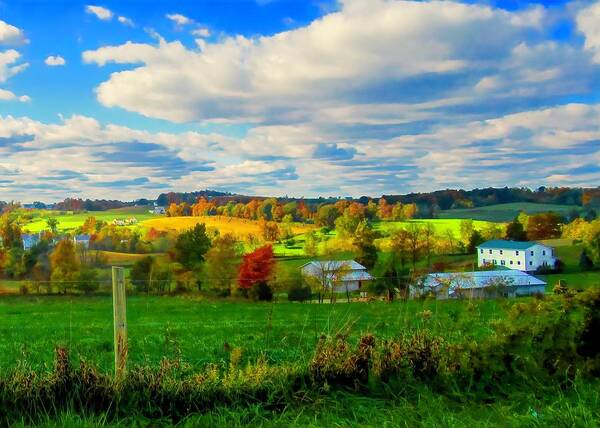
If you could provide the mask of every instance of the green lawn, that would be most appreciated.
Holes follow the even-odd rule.
[[[209,362],[227,361],[226,348],[242,348],[244,357],[253,360],[264,353],[272,363],[284,363],[310,358],[320,334],[333,334],[347,329],[354,338],[365,332],[374,332],[380,337],[393,337],[410,329],[426,327],[453,340],[461,340],[465,337],[481,338],[489,333],[490,322],[505,316],[505,308],[512,305],[513,301],[479,301],[472,305],[465,301],[440,302],[436,301],[413,301],[388,304],[381,302],[374,303],[305,304],[284,302],[271,304],[254,304],[246,302],[209,302],[193,298],[145,297],[136,296],[128,299],[128,324],[130,343],[130,359],[133,364],[158,364],[163,357],[172,358],[181,357],[183,361],[200,366]],[[112,345],[112,302],[110,296],[84,297],[56,296],[50,297],[17,296],[0,298],[0,370],[12,367],[20,360],[39,367],[52,361],[54,347],[59,344],[68,346],[76,356],[84,357],[105,369],[110,368],[113,360]],[[433,313],[428,319],[421,316],[426,308]]]
[[[469,218],[477,220],[481,220],[499,222],[508,222],[515,218],[522,209],[528,214],[532,214],[551,211],[564,215],[570,212],[573,208],[580,209],[580,207],[569,205],[543,204],[535,203],[527,203],[515,203],[499,204],[476,208],[460,209],[454,209],[442,211],[438,217],[448,219],[462,219]]]
[[[457,239],[460,235],[460,226],[463,219],[459,218],[448,218],[444,219],[417,219],[406,221],[388,221],[376,222],[374,225],[375,230],[379,230],[383,232],[388,232],[396,229],[408,227],[411,224],[425,225],[426,224],[432,224],[436,234],[441,235],[445,234],[448,230],[452,231]],[[474,228],[480,230],[494,222],[475,220],[473,222]]]

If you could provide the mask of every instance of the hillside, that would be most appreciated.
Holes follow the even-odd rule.
[[[573,210],[580,210],[580,207],[572,205],[547,204],[524,202],[516,202],[512,203],[499,204],[474,208],[445,210],[440,212],[439,217],[443,219],[470,219],[497,222],[507,222],[512,220],[518,215],[520,211],[524,211],[528,214],[533,214],[552,211],[565,216]]]

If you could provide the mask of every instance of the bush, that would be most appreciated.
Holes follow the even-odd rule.
[[[248,292],[248,297],[255,301],[273,301],[273,292],[270,286],[266,282],[262,281],[252,286]]]
[[[288,289],[288,301],[296,301],[303,302],[311,299],[312,295],[312,291],[311,291],[310,287],[298,286],[293,286]]]

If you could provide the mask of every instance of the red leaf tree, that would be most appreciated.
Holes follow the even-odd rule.
[[[240,288],[247,289],[260,282],[264,281],[268,281],[272,273],[275,262],[272,245],[266,245],[257,249],[251,253],[245,255],[240,266],[238,277],[238,283]]]

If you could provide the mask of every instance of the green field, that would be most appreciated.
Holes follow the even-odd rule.
[[[188,363],[199,366],[212,362],[224,362],[227,357],[226,347],[242,348],[244,357],[254,361],[263,352],[275,364],[304,360],[310,357],[321,334],[331,335],[346,329],[355,337],[368,332],[375,333],[381,337],[394,337],[407,330],[426,327],[454,341],[466,337],[480,338],[488,335],[490,322],[505,316],[505,308],[513,302],[497,301],[480,301],[468,312],[464,310],[468,302],[409,301],[390,304],[379,302],[368,304],[355,303],[321,304],[280,303],[259,304],[228,302],[209,302],[193,298],[146,297],[136,296],[128,299],[128,324],[130,344],[130,359],[133,364],[158,364],[162,358],[180,358]],[[0,371],[23,361],[38,367],[51,363],[55,345],[67,345],[75,355],[83,357],[106,369],[112,365],[112,302],[110,297],[15,297],[0,299]],[[419,315],[426,309],[433,311],[431,318],[425,319]]]
[[[83,224],[88,217],[92,216],[99,220],[107,222],[111,222],[115,219],[127,219],[132,217],[136,218],[139,222],[156,218],[161,216],[156,215],[149,212],[150,207],[133,207],[127,208],[103,211],[77,212],[41,211],[34,211],[34,218],[29,222],[23,225],[23,229],[31,233],[36,233],[48,229],[46,222],[50,217],[59,220],[58,229],[65,232],[70,231],[79,227]]]
[[[515,203],[499,204],[476,208],[458,209],[445,210],[440,212],[439,217],[445,219],[469,219],[498,222],[509,222],[518,215],[520,211],[524,211],[528,214],[534,214],[544,212],[552,211],[562,215],[568,214],[572,209],[580,209],[580,207],[569,205],[543,204],[534,203]]]

